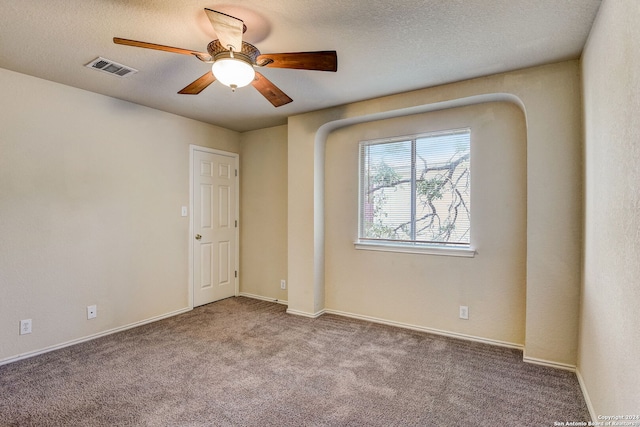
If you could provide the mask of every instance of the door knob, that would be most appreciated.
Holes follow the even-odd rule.
[[[201,240],[202,236],[200,234],[196,234],[195,239],[197,240]]]

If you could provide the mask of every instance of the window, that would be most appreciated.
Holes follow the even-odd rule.
[[[358,245],[415,248],[470,248],[470,129],[465,129],[412,136],[381,141],[369,141],[360,143],[360,209]]]

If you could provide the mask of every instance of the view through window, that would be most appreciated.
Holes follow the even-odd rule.
[[[369,141],[360,143],[360,219],[359,242],[397,243],[401,244],[470,247],[470,219],[471,211],[470,188],[470,129],[462,129],[380,141]]]

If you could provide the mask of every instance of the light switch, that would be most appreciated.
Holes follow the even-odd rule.
[[[187,206],[182,206],[181,212],[181,216],[184,217],[186,217],[188,215],[188,211]]]

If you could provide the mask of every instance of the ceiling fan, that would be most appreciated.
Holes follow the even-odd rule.
[[[255,71],[254,67],[263,67],[326,71],[337,71],[337,58],[336,51],[325,51],[263,54],[253,45],[242,40],[242,36],[246,29],[243,21],[235,17],[213,10],[205,8],[206,13],[218,38],[210,42],[207,47],[207,52],[202,52],[162,45],[114,37],[114,43],[124,45],[152,49],[193,56],[206,63],[212,63],[212,69],[178,92],[180,94],[198,94],[215,81],[219,81],[233,90],[251,84],[268,100],[276,107],[292,102],[292,99],[259,72]]]

